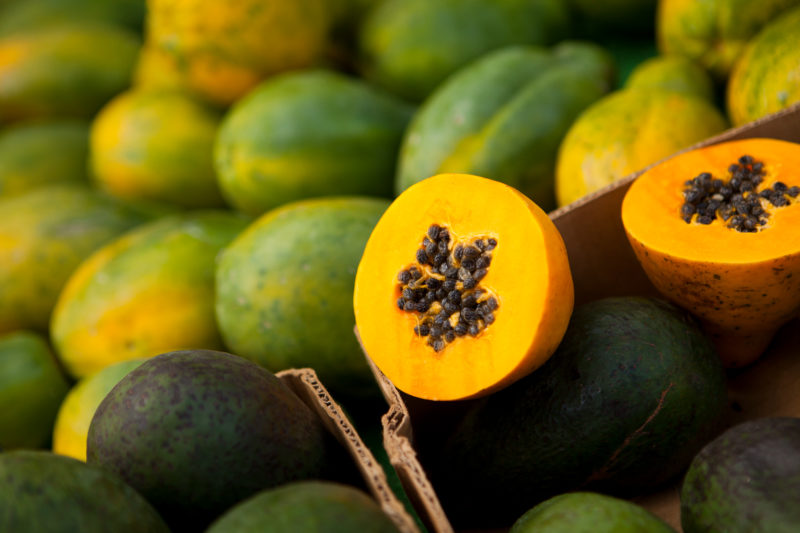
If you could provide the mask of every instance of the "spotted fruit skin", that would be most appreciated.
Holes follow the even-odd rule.
[[[795,103],[800,102],[800,25],[800,8],[794,8],[773,21],[760,32],[750,43],[734,67],[727,88],[727,102],[728,112],[734,125],[738,126],[786,108]]]
[[[750,40],[762,28],[778,15],[800,2],[796,0],[764,0],[756,2],[748,0],[660,0],[656,20],[657,47],[662,54],[673,54],[685,56],[696,61],[710,72],[719,81],[726,80],[734,64],[741,55]]]
[[[233,2],[218,2],[214,0],[150,0],[148,4],[148,42],[171,56],[184,86],[214,103],[226,106],[240,97],[267,76],[286,70],[308,67],[321,59],[334,13],[325,0],[262,1],[248,0]]]

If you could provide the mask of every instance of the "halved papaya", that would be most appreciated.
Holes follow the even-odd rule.
[[[622,205],[622,221],[636,256],[653,284],[663,295],[696,315],[714,340],[723,363],[729,367],[740,367],[753,362],[766,348],[777,329],[800,313],[800,200],[800,180],[795,172],[800,165],[800,144],[773,139],[753,138],[722,143],[682,153],[648,170],[635,181],[627,192]]]
[[[441,174],[414,184],[395,199],[372,231],[356,273],[354,306],[357,328],[365,351],[379,369],[401,390],[413,396],[431,400],[455,400],[483,396],[511,384],[543,364],[556,348],[566,329],[573,308],[574,290],[565,245],[556,227],[540,207],[517,190],[500,182],[468,174]]]

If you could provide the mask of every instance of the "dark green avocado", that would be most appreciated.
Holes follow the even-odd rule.
[[[454,524],[487,527],[507,527],[528,508],[557,494],[577,490],[590,490],[620,495],[650,491],[683,471],[700,448],[716,435],[727,404],[725,374],[713,347],[690,316],[670,304],[654,299],[627,297],[594,301],[576,308],[560,347],[544,366],[506,389],[475,402],[444,444],[432,470],[433,482]]]
[[[145,496],[162,515],[174,531],[199,531],[228,508],[261,490],[296,480],[325,476],[335,442],[318,417],[278,378],[267,370],[241,357],[211,350],[185,350],[162,354],[146,361],[121,380],[101,402],[90,425],[87,448],[87,461],[116,473]]]
[[[734,426],[705,446],[694,459],[684,479],[681,492],[681,522],[684,533],[714,532],[739,533],[767,532],[772,533],[795,533],[800,531],[800,418],[776,417],[752,420]]]

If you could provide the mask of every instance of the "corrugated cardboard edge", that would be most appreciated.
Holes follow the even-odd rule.
[[[560,208],[549,214],[564,238],[575,283],[576,305],[605,296],[606,287],[620,287],[620,280],[625,280],[624,291],[616,291],[614,295],[657,294],[637,263],[624,233],[619,212],[622,199],[632,181],[659,161],[571,204]],[[401,394],[391,382],[373,363],[365,351],[365,356],[389,406],[387,413],[382,418],[384,443],[390,462],[395,468],[408,496],[426,527],[436,533],[450,533],[454,531],[428,478],[420,463],[415,449],[410,412]],[[674,154],[730,140],[757,137],[764,137],[799,141],[800,103],[786,109],[740,127],[732,128]],[[674,502],[678,489],[677,485],[662,492],[642,498],[638,502],[668,521],[674,527],[680,532],[679,517],[675,516]],[[620,258],[621,269],[610,271],[603,266],[607,257]],[[598,250],[597,242],[604,242],[603,250]],[[800,376],[800,363],[793,366]],[[763,410],[760,415],[765,416],[773,411]],[[734,380],[732,386],[734,393],[738,385]],[[591,233],[584,230],[588,227],[592,228]]]
[[[416,523],[392,490],[382,467],[360,437],[340,406],[333,400],[327,390],[319,380],[315,371],[309,368],[283,370],[276,374],[295,394],[319,416],[325,426],[345,448],[353,459],[364,480],[367,487],[382,509],[394,523],[401,533],[420,533]]]

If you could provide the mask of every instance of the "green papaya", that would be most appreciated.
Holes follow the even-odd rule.
[[[546,211],[555,208],[554,171],[558,147],[569,127],[581,111],[610,90],[613,76],[613,61],[606,51],[591,43],[565,42],[550,50],[534,47],[509,47],[490,53],[456,73],[434,92],[420,108],[404,136],[394,190],[398,194],[415,183],[439,173],[461,173],[474,174],[504,182],[520,190]]]

